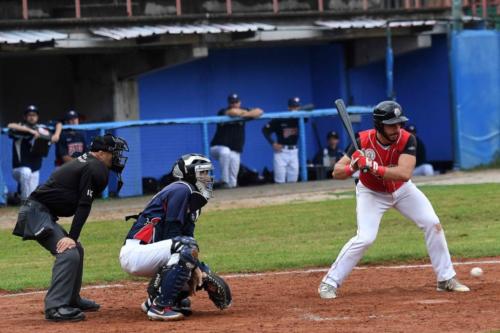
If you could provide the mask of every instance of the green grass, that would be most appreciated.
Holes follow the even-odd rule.
[[[238,209],[206,213],[201,218],[197,227],[196,235],[201,248],[201,258],[219,272],[249,272],[330,265],[345,242],[355,234],[355,198],[310,203],[295,203],[284,205],[263,207],[256,209]],[[452,256],[462,258],[500,255],[498,240],[500,233],[499,219],[494,203],[500,202],[500,186],[496,184],[477,185],[431,186],[421,187],[431,201],[443,224]],[[53,257],[35,242],[31,241],[24,242],[3,229],[0,233],[0,289],[13,290],[48,287]],[[130,278],[119,267],[118,254],[130,224],[120,221],[103,221],[86,224],[82,233],[82,241],[86,251],[84,283],[108,282]],[[411,222],[392,209],[384,217],[376,243],[367,252],[361,263],[403,262],[427,258],[422,232]]]

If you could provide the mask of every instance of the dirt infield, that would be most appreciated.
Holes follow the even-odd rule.
[[[86,321],[77,323],[48,323],[43,318],[43,293],[0,296],[0,332],[52,332],[78,333],[89,332],[305,332],[488,332],[500,328],[500,258],[482,258],[483,263],[465,263],[455,266],[462,281],[471,287],[471,293],[451,293],[435,291],[434,275],[429,265],[362,267],[354,271],[344,284],[337,299],[331,300],[322,300],[318,297],[316,289],[325,269],[245,275],[226,276],[233,290],[233,307],[224,311],[217,310],[202,291],[193,300],[194,315],[178,322],[150,322],[138,307],[145,296],[145,283],[131,282],[99,288],[88,288],[81,293],[102,303],[102,309],[96,313],[89,313]],[[472,278],[468,272],[474,266],[481,266],[486,273],[480,278]]]

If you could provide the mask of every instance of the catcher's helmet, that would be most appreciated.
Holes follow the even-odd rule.
[[[401,106],[397,102],[391,101],[381,101],[374,109],[373,114],[374,126],[376,130],[383,134],[384,134],[383,127],[384,124],[389,125],[400,123],[402,124],[408,121],[408,118],[403,115],[403,111]]]
[[[209,158],[208,158],[203,155],[194,153],[190,153],[182,156],[175,163],[172,170],[172,176],[177,179],[186,181],[194,185],[207,200],[212,197],[213,187],[213,182],[214,182],[212,174],[213,170],[213,165]]]

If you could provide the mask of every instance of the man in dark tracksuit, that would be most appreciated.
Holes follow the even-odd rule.
[[[23,204],[20,209],[18,220],[13,233],[25,239],[34,239],[56,257],[52,273],[52,280],[45,299],[45,316],[48,321],[76,321],[83,320],[85,316],[82,311],[97,311],[100,307],[97,303],[80,297],[83,268],[83,247],[78,241],[83,226],[89,215],[94,197],[105,189],[108,183],[109,170],[115,171],[120,176],[126,162],[126,157],[122,156],[123,151],[128,151],[128,146],[123,139],[108,134],[96,137],[91,144],[89,152],[70,162],[65,164],[54,172],[45,184],[38,187]],[[58,216],[74,216],[69,233],[56,223]]]
[[[56,156],[55,165],[60,166],[72,160],[77,157],[81,156],[86,150],[86,145],[85,138],[82,132],[72,129],[64,129],[61,134],[60,138],[56,146]],[[71,110],[66,113],[64,120],[65,125],[79,125],[79,115],[75,110]]]

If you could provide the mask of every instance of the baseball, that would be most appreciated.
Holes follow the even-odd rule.
[[[479,267],[475,267],[473,268],[472,268],[470,272],[471,276],[475,277],[479,277],[483,275],[483,270]]]

